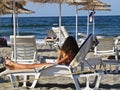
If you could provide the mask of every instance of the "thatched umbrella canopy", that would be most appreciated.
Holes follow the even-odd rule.
[[[64,3],[77,2],[81,2],[83,0],[29,0],[33,2],[46,3]]]
[[[3,14],[1,15],[12,13],[12,10],[3,3],[0,1],[0,14]]]
[[[106,3],[102,2],[99,0],[96,1],[92,0],[93,1],[89,4],[87,5],[96,6],[100,6],[105,7],[109,7],[112,6]]]
[[[16,9],[15,13],[18,14],[25,14],[23,13],[27,14],[34,13],[34,12],[23,7],[26,3],[25,1],[20,1],[22,2],[15,2],[16,8]],[[2,6],[0,10],[1,11],[5,10],[3,13],[6,12],[5,14],[9,14],[13,13],[13,1],[7,1],[5,2],[0,2],[0,3]],[[2,14],[2,12],[0,13]],[[3,9],[4,10],[2,10],[2,9]],[[9,12],[7,12],[7,11],[8,11]]]
[[[77,39],[78,26],[78,20],[77,22],[78,18],[78,9],[79,11],[78,6],[82,5],[85,6],[89,6],[87,7],[91,6],[95,6],[96,8],[96,6],[101,7],[108,7],[112,6],[108,4],[100,1],[101,0],[81,0],[81,2],[75,2],[77,1],[71,2],[70,1],[69,5],[76,5],[76,41]],[[87,10],[89,10],[88,8]],[[92,8],[92,10],[93,10],[93,9]],[[88,30],[87,29],[87,31],[88,31]]]
[[[79,10],[99,10],[106,11],[110,11],[112,10],[107,7],[99,6],[95,5],[97,6],[92,5],[94,6],[86,5],[85,6],[78,9]]]
[[[92,9],[97,10],[109,10],[111,9],[105,7],[109,7],[112,6],[108,4],[100,1],[101,0],[83,0],[83,2],[79,3],[72,3],[75,4],[80,5],[84,5],[84,7],[80,9],[77,10],[94,10]]]
[[[108,4],[100,1],[101,0],[83,0],[80,2],[72,2],[71,4],[71,2],[68,4],[73,5],[91,5],[94,6],[92,5],[97,6],[103,6],[108,7],[112,6]]]
[[[107,3],[102,2],[100,0],[82,0],[81,2],[72,2],[72,3],[69,3],[70,5],[76,5],[76,39],[77,39],[77,31],[78,31],[77,24],[78,24],[78,21],[77,20],[79,19],[77,17],[78,16],[78,10],[111,10],[109,8],[106,7],[110,7],[111,5],[107,4]],[[78,9],[78,7],[79,5],[83,5],[84,7],[80,8],[80,9]],[[88,28],[89,28],[88,25],[87,25],[87,35],[89,30]],[[94,33],[94,28],[93,28],[93,33]],[[90,18],[88,17],[88,19]],[[88,23],[87,24],[88,24]],[[93,26],[94,26],[94,25]]]
[[[15,1],[23,5],[26,5],[26,2],[30,0],[17,0]],[[1,0],[2,3],[6,3],[13,2],[15,0]]]

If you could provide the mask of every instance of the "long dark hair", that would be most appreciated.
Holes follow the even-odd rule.
[[[63,44],[61,48],[66,54],[70,53],[70,52],[76,55],[77,54],[79,49],[78,46],[78,45],[74,37],[70,36],[68,37],[67,37]]]

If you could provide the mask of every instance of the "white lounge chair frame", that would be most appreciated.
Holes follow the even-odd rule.
[[[95,48],[94,51],[94,55],[100,57],[98,56],[105,55],[115,55],[115,59],[117,62],[118,58],[118,50],[115,44],[115,39],[113,38],[102,37],[104,38],[100,38],[98,39],[99,43]]]
[[[78,53],[70,64],[69,66],[63,65],[54,65],[47,67],[49,68],[40,69],[40,72],[38,68],[37,70],[38,70],[37,72],[39,73],[35,73],[36,69],[34,72],[34,69],[29,70],[31,71],[27,70],[13,70],[13,72],[11,71],[10,73],[10,70],[7,74],[7,72],[4,72],[0,75],[10,74],[11,76],[11,81],[14,81],[12,82],[16,81],[15,76],[16,76],[19,75],[17,76],[23,75],[21,76],[27,75],[31,75],[32,71],[34,75],[35,74],[36,74],[36,78],[40,77],[41,76],[58,76],[71,77],[71,78],[73,81],[76,88],[76,90],[97,90],[99,88],[101,77],[103,73],[104,72],[96,72],[84,74],[82,73],[77,74],[79,73],[75,72],[76,71],[76,67],[80,67],[79,66],[81,67],[81,62],[82,64],[85,60],[86,63],[85,58],[86,56],[92,46],[93,36],[91,33],[86,39],[81,46],[79,51]],[[84,77],[86,78],[86,86],[85,88],[81,88],[78,80],[80,78],[81,78]],[[89,79],[93,76],[98,77],[94,80],[96,80],[96,83],[94,88],[92,88],[90,87],[90,83]],[[37,80],[34,80],[32,86],[29,88],[34,88],[37,82]],[[92,67],[88,64],[88,65],[90,68]],[[24,87],[26,83],[24,81]],[[14,86],[16,86],[14,82],[13,85]]]

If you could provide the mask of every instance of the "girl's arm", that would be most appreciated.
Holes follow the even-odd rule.
[[[63,51],[60,49],[58,49],[58,53],[57,64],[66,64],[70,62],[70,55],[69,54],[65,54],[64,51]]]
[[[64,63],[68,62],[69,58],[67,54],[65,57],[61,58],[57,58],[57,64],[66,64]]]

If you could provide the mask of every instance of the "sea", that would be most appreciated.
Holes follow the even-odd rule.
[[[36,39],[44,39],[47,34],[47,31],[52,29],[52,27],[58,27],[59,25],[59,18],[58,16],[55,16],[51,17],[17,17],[16,22],[16,34],[19,35],[35,35]],[[116,37],[116,36],[120,35],[120,16],[96,16],[94,17],[95,21],[95,25],[94,23],[95,29],[95,30],[94,34],[97,35]],[[9,42],[10,36],[11,35],[13,35],[13,21],[12,17],[0,17],[0,37],[6,37]],[[76,23],[76,17],[74,16],[63,16],[61,20],[61,25],[65,27],[70,35],[75,37]],[[87,16],[78,16],[78,32],[86,34],[87,32]],[[90,25],[89,23],[89,33],[92,33],[93,28],[91,23]]]

